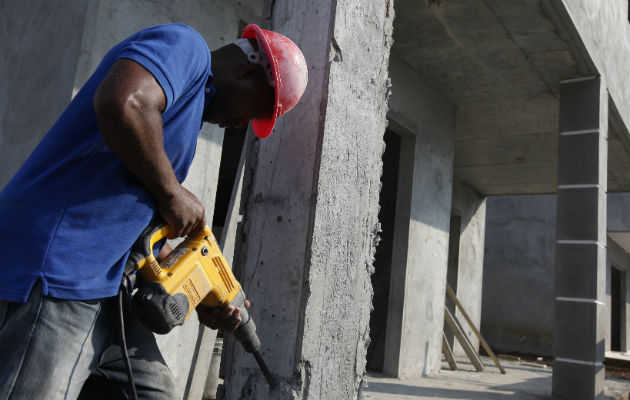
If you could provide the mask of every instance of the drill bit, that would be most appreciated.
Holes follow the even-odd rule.
[[[279,382],[273,376],[268,367],[264,361],[259,351],[256,351],[252,353],[259,366],[269,385],[272,390],[276,388]]]

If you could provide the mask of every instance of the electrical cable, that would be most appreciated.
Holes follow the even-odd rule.
[[[120,334],[120,343],[122,355],[126,367],[129,387],[131,391],[132,399],[134,400],[138,400],[135,383],[127,349],[125,332],[123,300],[123,287],[122,284],[118,292],[118,311],[119,317],[118,321]]]

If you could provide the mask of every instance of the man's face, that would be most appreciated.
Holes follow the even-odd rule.
[[[208,121],[224,128],[244,127],[250,120],[271,116],[274,108],[273,88],[268,85],[264,71],[258,64],[247,64],[223,88],[217,88],[217,92],[211,103],[212,112],[208,116]]]

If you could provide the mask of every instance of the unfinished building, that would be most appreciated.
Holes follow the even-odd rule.
[[[552,239],[555,250],[554,293],[546,306],[555,309],[553,333],[553,397],[560,399],[594,399],[603,397],[604,317],[606,273],[606,193],[630,190],[630,83],[630,32],[627,0],[481,0],[217,1],[152,0],[107,2],[94,0],[89,2],[5,2],[0,7],[4,30],[0,117],[0,188],[6,184],[110,47],[140,28],[160,23],[184,22],[202,33],[212,50],[235,39],[244,23],[257,23],[290,37],[303,51],[309,67],[309,84],[301,102],[277,123],[275,133],[267,140],[246,142],[244,167],[233,172],[240,182],[232,198],[233,208],[213,224],[221,227],[226,250],[250,300],[268,364],[286,384],[285,399],[355,399],[367,366],[400,377],[439,373],[446,283],[450,283],[478,326],[481,320],[487,195],[557,193],[557,233]],[[201,398],[216,333],[191,322],[159,340],[185,399]],[[205,126],[200,134],[195,161],[185,184],[213,211],[217,194],[222,152],[238,158],[240,150],[227,150],[228,137],[219,127]],[[250,355],[228,342],[224,351],[224,392],[227,399],[273,398]]]

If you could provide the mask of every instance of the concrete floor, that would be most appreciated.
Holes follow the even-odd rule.
[[[486,368],[484,372],[475,372],[473,366],[465,359],[461,358],[457,360],[460,369],[456,371],[450,371],[447,364],[443,362],[442,369],[437,376],[408,379],[387,378],[375,373],[370,373],[367,378],[367,385],[363,389],[363,399],[368,400],[454,399],[479,400],[531,400],[550,399],[552,371],[551,367],[541,368],[524,365],[518,361],[500,360],[508,374],[501,375],[493,364],[491,358],[481,358]],[[630,389],[630,380],[621,378],[606,378],[606,400],[627,399],[627,394]]]

